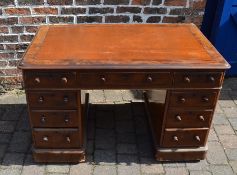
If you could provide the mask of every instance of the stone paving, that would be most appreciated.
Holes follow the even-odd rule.
[[[157,174],[178,175],[184,175],[188,174],[193,175],[232,175],[237,173],[237,78],[226,79],[217,106],[213,122],[208,141],[209,150],[206,159],[198,162],[178,162],[166,163],[156,162],[153,157],[150,137],[140,91],[136,91],[118,90],[114,91],[108,90],[105,91],[99,90],[90,91],[92,104],[89,115],[88,128],[88,132],[87,159],[86,163],[74,164],[37,164],[32,160],[31,151],[31,135],[25,102],[25,95],[20,91],[9,92],[0,96],[0,158],[1,162],[0,171],[0,175],[153,175]]]

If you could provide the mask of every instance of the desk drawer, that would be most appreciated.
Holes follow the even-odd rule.
[[[77,106],[77,92],[65,91],[29,91],[27,92],[28,100],[28,105],[29,103],[30,107],[37,108],[49,108],[51,107],[63,109],[69,109],[76,108]]]
[[[198,91],[176,91],[171,93],[170,102],[170,106],[173,107],[208,107],[212,108],[215,104],[217,99],[217,91],[200,91],[196,90]]]
[[[78,127],[79,123],[78,122],[79,119],[78,112],[77,110],[33,110],[30,112],[31,120],[33,127],[43,128],[52,127],[50,128],[55,128],[62,127],[60,128],[74,127]]]
[[[165,134],[164,132],[163,145],[165,147],[196,147],[205,146],[207,138],[208,133],[208,129],[198,130],[199,129],[195,130],[190,129],[186,130],[170,129],[166,129]]]
[[[72,72],[68,71],[67,72],[59,71],[41,72],[36,71],[38,72],[30,71],[32,72],[26,72],[24,75],[24,77],[25,81],[24,81],[26,88],[60,88],[71,87],[75,87],[76,81],[76,72]]]
[[[78,75],[79,79],[79,83],[81,87],[94,87],[95,86],[108,88],[111,87],[117,88],[122,87],[132,87],[134,88],[138,86],[141,87],[170,87],[172,84],[172,77],[170,73],[168,72],[163,72],[151,73],[147,72],[141,73],[140,72],[136,73],[126,72],[122,73],[106,72],[98,72],[94,73],[81,73]]]
[[[166,128],[192,128],[210,127],[213,112],[211,110],[209,111],[183,111],[173,110],[169,110],[167,114],[166,123]]]
[[[76,148],[80,147],[80,141],[79,143],[80,138],[80,134],[79,130],[75,129],[34,129],[33,132],[34,143],[36,148]]]
[[[220,87],[222,83],[222,79],[223,73],[219,72],[214,73],[208,72],[184,72],[175,72],[174,75],[174,86],[176,87],[183,88],[200,87],[200,88],[203,87],[207,88],[208,87]]]

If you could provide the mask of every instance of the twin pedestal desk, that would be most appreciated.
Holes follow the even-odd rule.
[[[144,97],[155,150],[155,158],[160,161],[191,160],[197,160],[204,159],[207,151],[207,140],[220,90],[223,82],[225,70],[230,66],[203,35],[195,25],[191,24],[95,24],[84,25],[63,25],[41,26],[19,66],[22,70],[32,131],[33,143],[33,154],[36,162],[78,162],[85,161],[86,119],[88,109],[88,96],[84,94],[82,90],[93,89],[139,89],[144,90]],[[163,102],[158,100],[159,96],[154,92],[158,90],[165,90],[165,97]]]

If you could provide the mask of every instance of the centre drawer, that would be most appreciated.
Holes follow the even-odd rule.
[[[93,73],[79,73],[78,78],[78,82],[80,85],[80,87],[88,88],[90,87],[95,88],[93,87],[98,86],[98,88],[112,88],[110,87],[119,88],[124,87],[137,88],[137,87],[141,88],[162,87],[170,87],[172,84],[172,75],[168,72],[123,72],[119,73],[113,72],[95,72]]]
[[[74,127],[78,127],[79,123],[79,119],[78,112],[77,110],[32,110],[30,111],[31,121],[34,128],[57,128],[62,127],[60,128]]]
[[[187,130],[181,129],[167,129],[164,131],[163,142],[162,146],[167,147],[196,147],[205,146],[207,138],[208,133],[208,129],[185,129]]]
[[[78,148],[81,146],[80,143],[80,134],[79,130],[75,129],[35,129],[34,128],[33,133],[34,144],[36,148]]]
[[[194,91],[173,91],[171,94],[170,100],[170,104],[168,104],[172,107],[208,107],[212,108],[215,104],[217,99],[218,91],[206,91],[196,90]]]
[[[77,92],[71,91],[27,91],[27,95],[28,101],[29,106],[35,108],[51,108],[68,109],[72,109],[77,107],[78,106],[77,99]]]
[[[166,119],[166,128],[188,128],[197,127],[195,128],[202,127],[210,127],[211,122],[212,118],[213,112],[212,110],[201,111],[197,111],[191,110],[193,111],[185,110],[187,111],[179,110],[168,110],[167,116]]]

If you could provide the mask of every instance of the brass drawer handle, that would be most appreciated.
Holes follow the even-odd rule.
[[[209,76],[209,80],[213,83],[215,82],[215,78],[213,76]]]
[[[43,114],[41,118],[41,123],[45,123],[46,122],[46,118]]]
[[[68,136],[67,135],[66,140],[69,144],[71,141],[70,137]]]
[[[204,97],[202,98],[203,102],[208,102],[209,101],[208,97]]]
[[[186,99],[183,97],[182,97],[179,99],[181,103],[185,103]]]
[[[40,83],[40,78],[38,77],[37,76],[34,80],[35,83],[38,84]]]
[[[43,137],[43,141],[48,142],[48,138],[49,137],[45,136]]]
[[[198,118],[202,121],[206,121],[205,120],[204,116],[200,115]]]
[[[66,77],[62,77],[61,80],[61,81],[63,84],[67,84],[68,81]]]
[[[195,140],[199,142],[201,141],[200,137],[199,136],[195,136]]]
[[[64,121],[66,124],[69,123],[69,118],[66,116],[64,119]]]
[[[182,121],[182,119],[180,115],[176,115],[176,120],[178,121]]]
[[[152,82],[153,80],[151,76],[148,76],[147,79],[148,82]]]
[[[64,103],[68,103],[69,101],[69,99],[66,95],[63,99]]]
[[[176,143],[177,142],[179,141],[177,136],[174,136],[173,139]]]
[[[187,75],[186,77],[185,75],[184,80],[186,83],[190,83],[191,81],[189,77]]]
[[[104,84],[106,81],[106,80],[105,76],[101,76],[101,80]]]
[[[44,99],[41,95],[38,100],[39,103],[43,103],[44,101]]]

